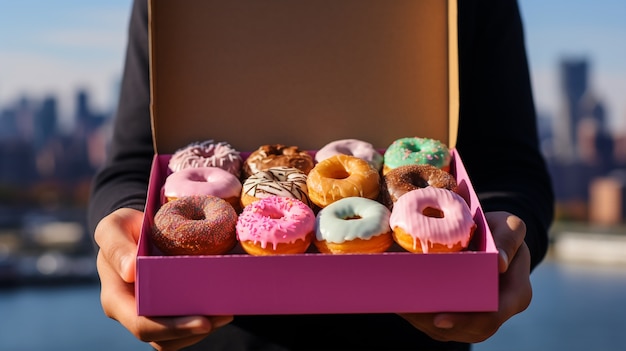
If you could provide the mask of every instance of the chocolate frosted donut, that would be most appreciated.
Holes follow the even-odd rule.
[[[251,153],[249,157],[245,161],[243,167],[243,176],[246,178],[259,171],[263,171],[273,167],[286,167],[297,168],[307,175],[314,166],[314,160],[308,152],[301,150],[296,146],[288,146],[281,144],[269,144],[260,146],[257,150]]]
[[[447,189],[456,192],[457,187],[457,183],[453,175],[441,169],[431,165],[422,164],[420,165],[408,165],[400,166],[391,170],[383,176],[381,202],[386,206],[391,209],[399,197],[412,190],[423,188],[430,186]]]
[[[236,235],[235,228],[237,220],[237,214],[231,205],[221,198],[210,195],[192,195],[178,198],[161,206],[154,217],[154,223],[151,237],[154,244],[166,255],[209,255],[222,254],[233,248],[236,243]]]

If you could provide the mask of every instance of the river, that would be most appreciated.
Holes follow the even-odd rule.
[[[534,293],[533,301],[528,310],[508,321],[493,338],[474,347],[474,351],[584,351],[595,350],[626,351],[626,266],[569,263],[554,261],[548,259],[534,271],[532,278]],[[84,284],[52,287],[19,287],[8,289],[0,289],[0,350],[5,351],[85,351],[131,351],[152,350],[149,346],[138,341],[116,322],[104,316],[99,303],[99,285]]]

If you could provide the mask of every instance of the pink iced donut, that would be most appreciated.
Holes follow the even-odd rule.
[[[242,184],[236,176],[223,169],[215,167],[199,167],[197,168],[186,168],[171,174],[167,177],[163,186],[163,192],[164,200],[169,201],[185,196],[198,195],[211,195],[219,197],[232,204],[236,204],[237,209],[242,188]]]
[[[312,209],[298,199],[278,196],[269,196],[253,202],[244,208],[238,219],[236,226],[237,237],[243,249],[250,254],[255,256],[264,255],[304,253],[308,248],[314,235],[315,215]]]
[[[207,140],[200,142],[193,142],[184,147],[177,150],[170,159],[168,164],[170,171],[175,172],[186,168],[207,167],[217,167],[225,170],[239,177],[243,162],[240,152],[234,149],[231,145],[226,142],[216,142],[212,140]]]
[[[419,253],[440,252],[454,252],[463,250],[467,247],[476,227],[469,207],[463,198],[456,193],[447,189],[429,186],[407,192],[395,202],[389,221],[392,229],[394,240],[407,251]]]
[[[344,154],[354,156],[363,159],[372,165],[376,170],[380,171],[383,163],[383,156],[370,143],[356,139],[343,139],[330,142],[317,151],[315,158],[317,163],[337,154]]]

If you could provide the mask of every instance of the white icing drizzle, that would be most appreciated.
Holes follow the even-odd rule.
[[[176,172],[182,169],[188,168],[207,167],[216,167],[221,168],[237,176],[239,176],[243,162],[241,155],[228,142],[216,142],[212,140],[207,140],[200,142],[194,142],[176,151],[172,156],[168,165],[172,172]]]
[[[306,185],[307,176],[304,172],[296,168],[290,167],[284,167],[272,167],[264,171],[257,172],[246,179],[243,184],[242,193],[257,198],[264,198],[272,195],[297,199],[305,203],[310,206],[312,205],[309,199],[307,184]]]

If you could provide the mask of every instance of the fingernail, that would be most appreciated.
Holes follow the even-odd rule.
[[[217,317],[213,319],[212,320],[212,324],[214,328],[220,328],[228,324],[233,321],[233,317],[231,316],[229,317]]]
[[[180,328],[188,329],[194,334],[205,334],[211,331],[211,326],[204,322],[201,318],[197,317],[182,317],[184,318],[179,318],[176,324]]]
[[[507,270],[508,269],[509,259],[508,261],[508,256],[504,250],[500,249],[498,249],[500,260],[501,261],[499,265],[501,267],[500,271],[503,272]]]
[[[454,327],[454,323],[449,319],[444,317],[439,318],[435,317],[434,321],[433,321],[435,326],[438,328],[443,329],[450,329]]]

